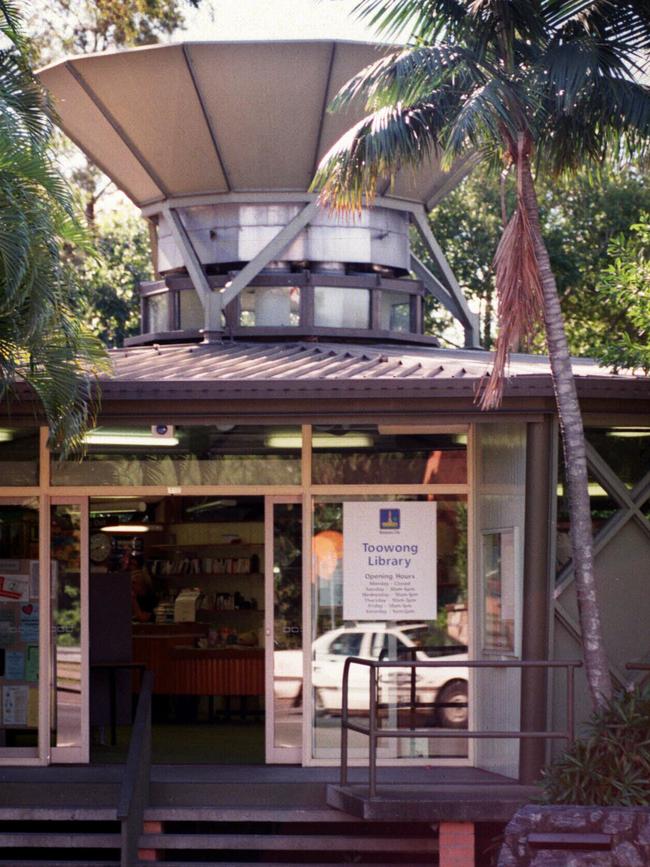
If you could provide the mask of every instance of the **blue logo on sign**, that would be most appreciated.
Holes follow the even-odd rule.
[[[393,509],[379,509],[380,525],[380,530],[396,530],[400,529],[401,520],[400,509],[393,508]]]

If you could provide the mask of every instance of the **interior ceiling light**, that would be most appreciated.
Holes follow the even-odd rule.
[[[607,432],[607,436],[621,438],[645,438],[650,437],[650,429],[644,428],[645,429],[617,428]]]
[[[367,448],[373,446],[374,440],[371,435],[357,432],[349,432],[339,435],[329,433],[315,432],[312,437],[312,448],[316,449],[357,448]],[[287,449],[291,448],[300,449],[302,444],[302,438],[300,434],[286,433],[277,433],[266,436],[265,443],[267,447]]]
[[[14,436],[14,432],[8,429],[0,428],[0,442],[7,442],[13,440]]]
[[[123,534],[134,535],[163,530],[163,526],[158,524],[127,524],[129,523],[106,526],[101,528],[101,532],[114,535]]]
[[[85,435],[83,440],[86,445],[138,446],[157,447],[172,447],[180,444],[177,436],[164,436],[144,431],[138,432],[114,431],[105,431],[98,429]]]
[[[92,501],[90,507],[90,515],[111,514],[120,514],[142,512],[146,512],[146,503],[140,500],[126,499],[122,500],[115,498],[105,501]]]
[[[431,425],[378,425],[378,431],[380,435],[443,435],[448,434],[467,435],[467,426],[463,425],[439,426]]]
[[[187,507],[185,511],[189,513],[199,512],[211,509],[235,507],[237,504],[237,500],[233,499],[216,499],[203,503],[197,504]]]

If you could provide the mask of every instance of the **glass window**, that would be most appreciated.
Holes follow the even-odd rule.
[[[344,633],[337,637],[329,646],[328,651],[330,654],[347,656],[359,656],[363,637],[363,633],[359,632],[353,632],[351,633]]]
[[[34,503],[19,505],[0,504],[0,756],[4,748],[24,750],[23,755],[34,755],[38,742],[38,699],[40,639],[39,630],[39,521],[38,504]]]
[[[144,300],[144,310],[148,333],[166,332],[169,331],[169,293],[164,292],[146,296]]]
[[[35,486],[39,484],[39,433],[37,428],[23,429],[1,427],[0,432],[0,477],[2,486]]]
[[[650,428],[615,427],[608,429],[586,428],[585,435],[588,443],[592,445],[609,466],[630,490],[637,484],[650,469]]]
[[[166,432],[158,434],[151,427],[110,429],[98,428],[89,435],[87,451],[82,460],[75,459],[52,463],[52,480],[55,485],[167,486],[188,485],[276,485],[299,484],[301,471],[301,433],[299,428],[281,428],[231,425],[169,426],[162,425]]]
[[[312,479],[314,484],[391,484],[465,484],[467,480],[467,433],[453,433],[411,434],[402,426],[381,426],[352,427],[314,426],[312,438]]]
[[[411,332],[411,316],[410,295],[401,292],[389,291],[382,291],[381,296],[381,308],[380,329],[385,330],[404,332]]]
[[[355,288],[314,286],[314,325],[321,327],[360,329],[368,329],[370,325],[370,291],[366,289]]]
[[[199,297],[195,290],[183,290],[178,293],[179,298],[180,316],[180,328],[183,330],[197,330],[204,328],[204,311],[203,306]]]
[[[462,664],[467,658],[469,620],[467,602],[467,505],[464,499],[439,498],[430,512],[434,524],[419,528],[420,538],[436,537],[436,560],[430,564],[430,579],[436,590],[435,619],[427,619],[428,610],[420,618],[356,620],[344,619],[344,598],[345,582],[352,578],[344,569],[344,512],[346,503],[369,503],[382,508],[377,498],[343,497],[315,497],[313,517],[313,588],[312,681],[314,708],[312,747],[314,758],[339,757],[343,665],[347,657],[368,655],[374,659],[426,661],[430,657],[448,656],[450,668],[420,668],[416,681],[415,706],[412,702],[410,669],[393,668],[381,671],[378,678],[379,719],[382,727],[410,727],[414,717],[418,727],[467,727],[467,670]],[[440,740],[430,736],[380,743],[381,758],[460,757],[467,756],[467,741],[453,738]],[[369,669],[352,665],[349,676],[348,705],[351,715],[367,718],[369,707]],[[378,579],[385,580],[396,602],[411,590],[400,583],[414,576],[398,573],[388,565]],[[367,737],[350,732],[350,755],[367,755]],[[392,513],[396,503],[417,502],[433,507],[432,499],[423,497],[390,497]],[[403,539],[389,532],[387,544],[398,545]],[[420,590],[426,585],[418,574],[417,583]],[[406,508],[401,508],[401,520],[406,521]]]
[[[241,293],[240,325],[248,327],[294,327],[300,325],[300,288],[293,286],[277,286],[273,287],[249,287]]]

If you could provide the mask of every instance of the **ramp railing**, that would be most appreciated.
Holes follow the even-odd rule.
[[[550,740],[563,739],[571,743],[574,738],[574,719],[575,669],[582,667],[582,661],[576,660],[447,660],[371,660],[348,656],[344,665],[342,689],[340,785],[347,785],[348,775],[349,732],[356,732],[369,737],[369,797],[376,797],[377,785],[377,746],[380,739],[436,738],[451,739],[543,739]],[[565,730],[535,731],[446,729],[437,727],[417,725],[417,708],[424,704],[416,701],[415,675],[418,668],[444,668],[465,669],[518,669],[537,668],[566,670],[566,686],[567,722]],[[380,703],[378,699],[379,673],[385,669],[398,669],[410,671],[410,702],[397,704],[401,707],[410,706],[409,726],[394,728],[381,727],[379,717]],[[351,720],[349,706],[349,683],[352,666],[362,666],[369,669],[368,725]],[[436,708],[435,700],[430,707]]]
[[[142,677],[139,697],[130,742],[128,755],[117,808],[117,817],[121,824],[121,867],[133,867],[137,862],[138,845],[143,828],[143,817],[149,798],[151,755],[151,713],[153,682],[153,672],[145,671]]]

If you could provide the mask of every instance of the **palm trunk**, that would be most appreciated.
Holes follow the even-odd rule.
[[[528,156],[526,154],[522,167],[523,200],[532,231],[542,290],[545,328],[563,446],[570,517],[570,534],[587,679],[594,707],[601,708],[612,693],[611,677],[604,645],[593,566],[593,542],[584,433],[581,414],[556,284],[541,231],[536,195]]]

